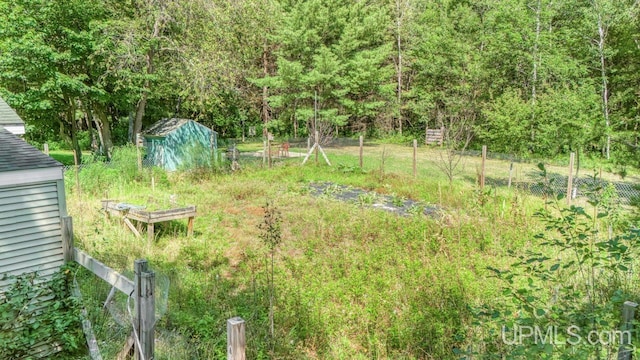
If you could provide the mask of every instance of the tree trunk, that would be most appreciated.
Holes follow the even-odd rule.
[[[268,139],[268,132],[267,125],[270,119],[269,113],[268,94],[268,88],[265,84],[262,89],[262,99],[261,114],[264,126],[263,129],[263,136]],[[263,69],[263,76],[266,78],[268,75],[268,53],[267,42],[268,41],[264,40],[263,47],[262,61]]]
[[[534,44],[532,53],[533,65],[532,77],[531,100],[531,132],[530,136],[532,142],[535,140],[535,129],[536,111],[537,92],[538,70],[538,53],[539,41],[541,29],[541,0],[538,0],[536,6],[536,28]]]
[[[91,140],[91,146],[92,152],[97,153],[98,151],[98,141],[95,134],[92,123],[92,113],[91,108],[89,104],[89,102],[88,101],[85,105],[86,110],[85,111],[85,115],[84,119],[86,123],[89,133]],[[100,143],[102,139],[100,136]]]
[[[605,124],[606,137],[605,152],[606,159],[610,159],[610,144],[611,140],[610,133],[610,123],[608,101],[609,93],[608,84],[608,80],[606,72],[606,61],[604,52],[605,50],[605,43],[607,32],[605,25],[602,20],[602,15],[599,10],[598,15],[598,31],[599,35],[598,44],[598,50],[600,59],[600,66],[602,82],[602,89],[601,93],[603,104],[602,102],[602,107]]]
[[[67,105],[67,113],[66,115],[67,121],[71,126],[71,140],[73,149],[77,155],[77,159],[78,163],[82,163],[82,154],[81,149],[79,145],[77,135],[78,129],[78,125],[75,117],[76,107],[74,101],[70,99],[65,96],[65,102]]]
[[[397,55],[398,60],[397,67],[397,101],[398,131],[401,136],[403,129],[402,112],[401,110],[402,106],[402,82],[403,60],[402,51],[401,32],[402,22],[404,14],[404,7],[402,3],[403,0],[396,0],[396,42],[398,54]]]
[[[151,86],[150,76],[154,73],[154,60],[157,44],[153,44],[148,50],[145,57],[147,78],[145,79],[142,92],[141,97],[136,106],[135,117],[133,127],[133,133],[132,135],[134,143],[135,141],[136,134],[140,133],[142,129],[142,122],[145,112],[149,93]],[[165,15],[164,13],[165,9],[161,9],[159,14],[156,16],[153,27],[153,32],[149,41],[152,42],[156,42],[165,24]]]
[[[111,159],[111,151],[113,146],[111,130],[110,129],[110,119],[106,116],[106,112],[103,106],[95,104],[94,107],[94,121],[99,130],[100,135],[102,140],[103,148],[104,153],[107,159]]]

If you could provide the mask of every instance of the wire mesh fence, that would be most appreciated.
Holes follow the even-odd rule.
[[[360,150],[360,138],[332,138],[323,140],[321,146],[331,158],[337,158],[337,164],[353,166],[353,161],[362,153],[364,168],[371,170],[380,167],[381,162],[389,171],[413,175],[412,161],[416,163],[416,174],[445,181],[455,179],[475,183],[483,176],[486,186],[498,188],[511,188],[521,190],[537,196],[545,196],[550,191],[555,194],[567,193],[569,177],[569,156],[551,161],[547,159],[540,159],[487,151],[483,173],[481,168],[482,154],[481,150],[469,150],[459,151],[440,146],[429,146],[419,145],[413,161],[412,141],[396,144],[385,144],[365,139]],[[225,139],[219,141],[219,148],[215,155],[212,168],[234,171],[245,167],[264,166],[277,166],[286,161],[294,161],[316,156],[310,153],[315,140],[309,136],[297,138],[283,138],[268,142],[254,140],[245,142],[241,139]],[[626,177],[602,170],[589,174],[587,170],[577,168],[573,170],[571,197],[576,198],[584,197],[592,189],[605,187],[610,184],[616,191],[622,204],[634,204],[640,201],[640,179],[634,176]],[[66,165],[63,170],[69,172],[81,171],[92,164]],[[152,158],[141,157],[142,168],[150,168],[159,166]],[[118,165],[108,162],[103,162],[99,165],[109,168]],[[546,175],[538,167],[539,163],[545,164]]]

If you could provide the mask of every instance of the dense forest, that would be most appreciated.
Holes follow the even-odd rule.
[[[316,117],[324,127],[343,136],[365,133],[369,136],[420,136],[428,128],[462,129],[473,136],[473,145],[486,144],[494,151],[525,155],[555,156],[572,150],[618,162],[638,164],[640,72],[640,22],[636,0],[133,0],[0,0],[0,94],[28,122],[28,139],[34,142],[57,139],[79,149],[93,142],[99,149],[130,141],[133,134],[163,117],[191,117],[218,131],[221,137],[238,137],[250,126],[256,126],[259,136],[264,126],[280,136],[306,136]]]

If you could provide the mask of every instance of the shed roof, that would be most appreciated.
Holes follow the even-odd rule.
[[[23,140],[0,127],[0,173],[3,172],[47,168],[56,167],[62,167],[61,163],[46,155]]]
[[[23,121],[11,107],[0,97],[0,126],[5,125],[14,125],[19,124],[24,125]]]
[[[182,126],[188,122],[193,120],[187,119],[170,118],[166,119],[163,119],[155,123],[145,131],[144,135],[157,136],[165,136],[171,132]]]

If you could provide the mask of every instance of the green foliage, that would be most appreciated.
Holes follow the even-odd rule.
[[[620,311],[623,301],[637,298],[636,283],[628,274],[640,254],[640,231],[620,227],[619,200],[612,186],[588,189],[590,210],[582,207],[562,205],[563,195],[556,196],[549,203],[550,207],[539,211],[535,214],[545,225],[545,231],[535,236],[536,249],[512,254],[515,260],[507,269],[488,267],[491,275],[502,282],[502,295],[497,305],[490,305],[477,311],[476,317],[483,328],[485,346],[474,346],[473,354],[487,359],[509,357],[562,359],[597,358],[617,352],[621,339],[599,341],[588,338],[594,334],[610,334],[618,329],[621,315]],[[520,329],[534,329],[541,329],[540,337],[528,336],[520,337]],[[553,329],[554,335],[545,338],[548,329]]]
[[[56,358],[64,358],[69,355],[76,354],[83,349],[83,336],[79,308],[75,298],[71,297],[69,289],[71,269],[64,267],[49,279],[45,279],[35,272],[27,273],[17,276],[3,276],[2,280],[11,282],[9,286],[0,297],[0,357],[7,359],[25,358],[30,359],[33,353],[34,347],[44,343],[48,345],[58,344],[63,351],[55,355]]]
[[[110,162],[106,163],[99,159],[93,160],[83,163],[78,175],[81,191],[95,195],[104,195],[105,191],[113,185],[118,183],[127,184],[142,182],[150,183],[152,175],[156,184],[167,183],[167,176],[166,172],[156,168],[144,168],[140,171],[137,164],[137,151],[136,147],[131,145],[122,147],[114,148]],[[73,191],[77,191],[75,177],[75,169],[71,168],[65,172],[66,183],[70,186]]]
[[[282,240],[281,219],[281,215],[271,202],[267,202],[263,208],[264,210],[264,217],[263,221],[259,226],[261,233],[259,236],[263,243],[268,247],[270,252],[273,253]]]

